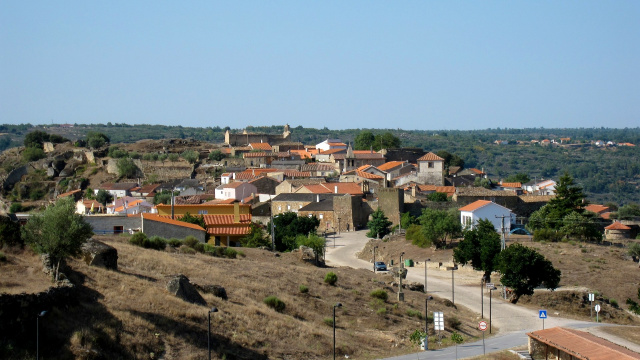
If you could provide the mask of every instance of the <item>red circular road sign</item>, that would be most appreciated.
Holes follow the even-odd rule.
[[[479,330],[484,331],[486,331],[487,327],[487,323],[484,321],[480,321],[478,326]]]

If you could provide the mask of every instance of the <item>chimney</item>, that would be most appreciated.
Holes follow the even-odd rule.
[[[411,191],[411,195],[414,197],[416,197],[416,187],[418,186],[414,185],[411,189],[412,189]]]
[[[337,195],[338,191],[338,187],[336,184],[334,187],[334,191]]]
[[[236,202],[234,204],[234,223],[240,223],[240,219],[239,204],[240,203]]]

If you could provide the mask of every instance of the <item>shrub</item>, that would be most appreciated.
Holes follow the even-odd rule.
[[[417,329],[410,335],[410,338],[409,338],[412,343],[417,346],[418,345],[421,343],[423,338],[427,335],[424,331]]]
[[[459,330],[461,325],[461,321],[454,316],[451,316],[446,318],[445,323],[450,329]]]
[[[194,248],[199,242],[195,237],[191,236],[184,237],[183,244],[192,248]]]
[[[616,299],[610,299],[610,305],[611,305],[615,308],[619,308],[619,305]]]
[[[238,253],[235,249],[229,247],[225,247],[227,248],[224,248],[224,256],[231,259],[235,259],[236,258]]]
[[[181,246],[183,242],[182,241],[182,240],[174,238],[172,238],[167,241],[168,245],[174,248],[177,248]]]
[[[328,326],[333,327],[333,318],[331,317],[325,317],[323,320],[324,323]]]
[[[198,242],[191,247],[196,251],[200,253],[204,253],[205,251],[205,244],[203,243]]]
[[[335,285],[337,282],[338,278],[336,274],[332,272],[328,272],[330,273],[327,273],[324,279],[324,282],[330,285],[335,286]]]
[[[386,315],[387,311],[386,307],[381,307],[383,308],[379,308],[376,312],[377,315],[384,316]]]
[[[10,213],[15,213],[23,211],[23,207],[21,203],[12,203],[9,210]]]
[[[372,291],[370,294],[371,297],[379,299],[386,302],[388,298],[388,294],[385,290],[381,289],[379,289]]]
[[[415,317],[421,320],[423,319],[423,315],[421,312],[421,311],[411,309],[407,309],[407,310],[406,314],[410,317]]]
[[[307,293],[309,292],[309,288],[305,285],[300,285],[299,288],[300,293]]]
[[[185,245],[182,245],[179,249],[181,254],[187,254],[192,255],[196,253],[196,251],[192,248]]]
[[[263,301],[265,304],[278,312],[283,312],[286,306],[284,302],[279,299],[275,296],[272,295],[265,298]]]
[[[143,247],[145,248],[157,250],[163,250],[165,249],[167,244],[165,240],[165,239],[162,238],[158,236],[154,236],[152,237],[147,239],[143,241]]]
[[[43,150],[39,148],[35,147],[26,147],[22,154],[24,160],[27,161],[36,161],[40,159],[45,158],[46,156]]]
[[[129,242],[134,245],[142,247],[145,240],[147,240],[147,235],[141,232],[136,232],[129,240]]]
[[[533,236],[534,241],[543,241],[558,242],[562,237],[562,233],[559,232],[553,229],[543,228],[534,231]]]

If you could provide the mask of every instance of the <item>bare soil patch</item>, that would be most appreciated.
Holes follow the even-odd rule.
[[[52,286],[52,279],[42,271],[43,266],[39,255],[34,254],[30,249],[2,249],[7,258],[7,262],[0,262],[0,293],[14,294],[27,293],[37,293],[45,290]]]
[[[640,344],[640,326],[627,326],[623,327],[615,326],[609,326],[601,328],[603,331],[614,335],[634,343],[636,344]]]

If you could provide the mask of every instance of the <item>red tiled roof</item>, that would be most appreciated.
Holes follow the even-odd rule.
[[[83,190],[79,189],[75,189],[77,190],[73,190],[69,192],[68,192],[58,195],[58,199],[59,198],[67,197],[80,192]]]
[[[161,184],[151,184],[143,186],[139,189],[140,194],[141,193],[150,193],[156,190],[160,185]]]
[[[248,158],[267,157],[271,157],[275,155],[273,153],[261,152],[249,152],[243,154],[244,158]]]
[[[309,172],[305,172],[294,170],[283,170],[283,174],[287,177],[311,177],[311,173]]]
[[[482,171],[478,169],[474,168],[470,168],[469,171],[473,172],[479,175],[483,175],[486,174]]]
[[[491,203],[491,201],[483,200],[478,200],[474,202],[458,209],[460,211],[473,211]]]
[[[620,222],[617,221],[612,224],[606,227],[605,226],[605,230],[628,230],[632,229],[630,227],[625,225]]]
[[[154,214],[148,213],[142,213],[143,218],[149,220],[161,222],[174,225],[179,226],[185,227],[198,230],[206,230],[198,225],[193,224],[177,220],[171,219],[170,215],[166,215],[162,216]],[[134,215],[137,216],[139,215]]]
[[[255,150],[260,150],[271,151],[272,149],[271,145],[270,145],[267,143],[250,143],[249,146]]]
[[[312,193],[317,194],[336,193],[341,194],[362,195],[363,193],[361,188],[359,184],[353,183],[321,183],[323,184],[311,185],[305,185],[304,187]],[[334,190],[337,186],[337,192]]]
[[[249,234],[251,229],[250,226],[238,226],[236,227],[221,227],[207,228],[207,233],[211,235],[245,235]]]
[[[500,185],[503,187],[516,188],[521,188],[522,186],[523,185],[519,182],[504,182]]]
[[[378,169],[383,171],[387,171],[395,168],[400,166],[404,164],[404,161],[391,161],[378,166],[377,167]]]
[[[330,146],[348,146],[344,143],[340,142],[328,142],[327,144]]]
[[[319,152],[320,155],[328,155],[342,152],[346,152],[346,149],[331,149],[327,150]]]
[[[240,223],[234,223],[234,215],[202,215],[204,219],[206,227],[212,226],[223,225],[231,225],[236,224],[247,223],[247,224],[251,222],[251,214],[240,214]]]
[[[611,212],[605,212],[601,214],[600,213],[600,217],[606,220],[609,220],[611,215]]]
[[[610,208],[609,207],[597,204],[590,204],[583,208],[587,211],[594,212],[592,213],[598,214],[610,210]]]
[[[416,160],[419,161],[444,161],[444,159],[431,152],[428,153]]]
[[[447,194],[448,196],[452,196],[455,192],[456,189],[455,186],[446,186],[426,185],[417,185],[418,189],[422,192],[427,191],[433,191]]]
[[[541,342],[561,350],[576,359],[585,360],[623,360],[640,359],[640,355],[621,346],[586,332],[560,327],[556,327],[548,329],[535,331],[527,334],[530,337]]]
[[[241,185],[245,183],[243,182],[239,182],[239,181],[237,182],[233,182],[226,184],[224,184],[220,187],[225,188],[236,188]]]

